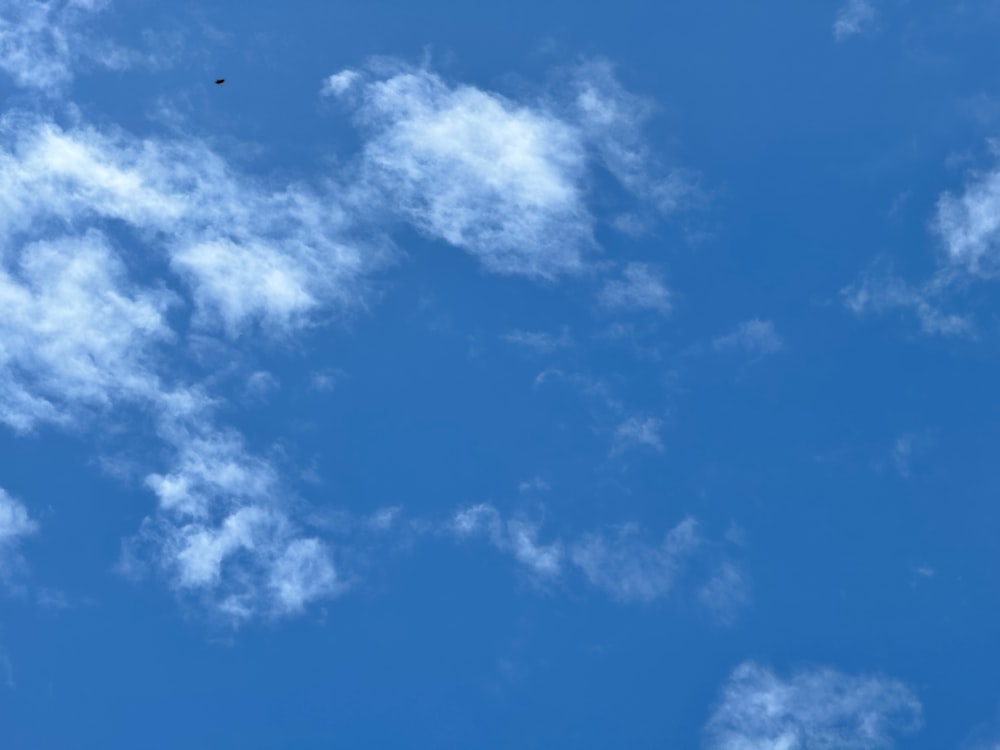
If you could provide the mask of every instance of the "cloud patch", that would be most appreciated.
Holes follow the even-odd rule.
[[[146,54],[119,46],[91,32],[88,27],[94,16],[110,7],[110,0],[0,0],[0,70],[7,74],[19,87],[39,90],[51,95],[58,93],[71,82],[80,68],[97,68],[121,70],[140,64],[161,65],[166,61],[162,55]]]
[[[586,204],[594,166],[602,166],[640,201],[662,215],[674,211],[691,188],[681,173],[660,168],[640,132],[651,107],[643,100],[625,91],[606,62],[596,61],[576,67],[564,79],[566,93],[533,101],[521,101],[473,86],[452,84],[427,69],[410,67],[395,61],[379,60],[363,72],[347,69],[324,80],[320,94],[338,99],[351,109],[365,142],[359,164],[358,203],[380,206],[385,213],[402,217],[425,234],[462,249],[476,257],[488,272],[550,280],[584,271],[598,247],[593,235],[595,219]]]
[[[836,41],[843,41],[849,38],[866,32],[872,29],[875,23],[877,15],[874,4],[869,0],[848,0],[839,10],[833,26],[833,33]]]
[[[850,311],[859,317],[874,313],[879,314],[894,310],[911,311],[916,317],[922,331],[929,335],[952,336],[967,336],[975,334],[972,319],[964,316],[943,312],[934,299],[943,291],[943,285],[936,279],[921,287],[915,287],[897,278],[887,269],[874,269],[862,275],[859,281],[841,290],[840,294],[844,304]]]
[[[641,447],[647,448],[659,453],[663,451],[664,447],[660,433],[663,424],[661,419],[651,416],[633,415],[622,422],[615,428],[612,441],[612,454],[619,454],[629,449]]]
[[[650,311],[665,315],[669,314],[672,308],[671,295],[663,280],[662,275],[654,266],[646,263],[633,262],[626,265],[622,272],[622,278],[607,281],[598,294],[598,303],[604,308],[611,311]]]
[[[911,690],[901,682],[876,676],[851,676],[829,669],[803,671],[784,678],[753,662],[747,662],[737,667],[723,687],[718,705],[705,728],[706,746],[712,750],[813,750],[828,748],[843,750],[871,750],[893,747],[895,735],[908,733],[921,727],[922,706]]]
[[[665,595],[671,590],[682,567],[700,543],[696,522],[690,518],[683,521],[670,531],[660,545],[651,545],[641,540],[636,524],[626,524],[617,528],[613,534],[588,534],[572,545],[571,559],[591,584],[607,593],[615,599],[626,602],[650,602]]]
[[[745,352],[755,357],[759,357],[779,351],[783,346],[783,340],[777,333],[772,322],[753,319],[740,323],[733,332],[713,339],[712,345],[715,350],[720,352],[737,350]]]
[[[1000,167],[996,166],[991,170],[974,174],[960,195],[946,192],[939,198],[933,227],[943,243],[947,259],[953,264],[974,275],[995,276],[1000,268]]]
[[[37,532],[39,524],[30,517],[24,504],[0,488],[0,581],[9,583],[22,564],[21,559],[17,552],[17,548],[23,539]]]

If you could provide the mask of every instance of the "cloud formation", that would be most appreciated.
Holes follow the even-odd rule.
[[[1000,270],[1000,166],[994,166],[991,170],[974,174],[959,196],[947,191],[939,198],[933,227],[943,243],[948,260],[970,274],[992,277]]]
[[[16,236],[67,223],[98,228],[111,219],[125,222],[146,242],[152,241],[177,275],[187,283],[198,308],[197,323],[204,327],[219,327],[234,338],[256,323],[271,333],[285,333],[313,322],[314,313],[353,310],[364,303],[364,275],[387,258],[377,241],[362,246],[346,237],[355,228],[332,195],[297,185],[274,187],[233,170],[222,157],[198,139],[139,139],[123,131],[101,132],[85,126],[66,130],[47,119],[21,114],[4,117],[0,124],[0,204],[5,210],[0,232]]]
[[[619,85],[609,64],[598,61],[575,68],[570,78],[571,100],[523,102],[472,86],[449,84],[433,72],[381,59],[366,71],[344,70],[325,79],[321,93],[341,100],[355,112],[355,121],[366,139],[359,167],[359,200],[380,205],[388,213],[398,215],[428,235],[471,253],[491,272],[545,279],[583,272],[597,245],[592,233],[595,219],[585,203],[591,167],[601,164],[642,202],[664,213],[673,210],[688,187],[684,177],[659,169],[639,133],[649,108]]]
[[[139,139],[121,131],[104,133],[82,126],[65,129],[44,118],[14,113],[0,124],[0,236],[5,240],[0,261],[0,340],[0,420],[20,433],[48,424],[85,430],[93,419],[130,410],[143,415],[173,457],[167,469],[149,474],[147,484],[159,502],[127,549],[126,567],[134,572],[152,563],[182,596],[196,598],[235,623],[252,616],[281,616],[300,612],[309,602],[342,589],[327,546],[295,522],[291,499],[269,462],[248,452],[239,434],[217,426],[215,411],[219,402],[194,381],[177,376],[187,355],[167,316],[187,308],[185,297],[169,288],[181,280],[194,304],[193,322],[199,330],[238,339],[252,327],[281,337],[315,321],[317,316],[353,309],[365,304],[365,275],[383,255],[344,240],[346,220],[328,194],[301,186],[272,187],[232,170],[223,158],[197,139]],[[135,244],[147,251],[153,283],[137,284],[118,246]],[[124,224],[133,234],[110,240],[109,222]]]
[[[735,331],[712,340],[713,348],[717,351],[740,350],[758,357],[777,352],[783,347],[783,341],[774,328],[773,322],[756,319],[751,319],[738,325]]]
[[[613,436],[612,453],[617,454],[631,448],[646,447],[661,453],[665,448],[659,433],[662,427],[662,420],[656,417],[648,416],[633,415],[622,422],[616,427]]]
[[[876,8],[870,0],[849,0],[840,8],[833,26],[833,33],[838,42],[846,39],[868,31],[873,25],[876,19]]]
[[[893,735],[911,732],[920,727],[922,719],[921,704],[911,690],[899,681],[873,676],[850,676],[828,669],[803,671],[784,679],[765,667],[748,661],[736,668],[723,688],[718,705],[705,728],[706,746],[712,750],[815,750],[831,748],[839,750],[870,750],[893,747]]]
[[[663,280],[662,275],[654,266],[644,263],[633,262],[626,265],[622,273],[622,278],[607,281],[599,292],[598,299],[599,304],[606,309],[614,311],[650,311],[665,315],[670,313],[672,306],[670,293]]]
[[[567,569],[576,569],[593,586],[620,602],[647,603],[665,596],[672,590],[678,577],[702,543],[695,520],[687,518],[667,533],[659,544],[645,542],[638,524],[624,524],[605,531],[587,533],[570,540],[556,539],[544,544],[538,541],[539,524],[519,518],[504,518],[494,506],[483,503],[458,510],[444,528],[446,532],[461,540],[485,536],[494,547],[510,555],[538,581],[554,581],[562,577]]]
[[[502,336],[503,340],[514,345],[543,354],[551,353],[557,350],[572,347],[573,341],[568,328],[564,326],[558,334],[559,335],[542,331],[526,331],[518,329],[510,331]]]
[[[33,534],[38,530],[38,524],[30,517],[26,508],[21,502],[10,495],[0,487],[0,581],[8,583],[21,564],[21,560],[17,553],[17,547],[24,538]]]
[[[875,268],[863,274],[860,280],[840,291],[844,305],[858,317],[873,313],[877,314],[897,310],[912,311],[916,316],[922,331],[929,335],[953,336],[970,335],[974,333],[973,323],[968,317],[942,312],[935,300],[947,287],[939,282],[946,277],[939,277],[922,286],[913,286],[894,276],[889,269]]]
[[[110,6],[109,0],[0,0],[0,70],[10,76],[18,87],[40,90],[50,94],[56,94],[70,83],[79,69],[88,67],[121,70],[140,64],[155,64],[163,61],[157,57],[121,47],[92,33],[88,27],[94,16]]]
[[[572,545],[571,555],[572,562],[581,569],[590,583],[619,601],[632,602],[648,602],[666,595],[673,587],[680,570],[700,543],[696,522],[688,517],[668,533],[659,545],[651,545],[641,540],[636,524],[626,524],[619,527],[611,534],[588,534]]]

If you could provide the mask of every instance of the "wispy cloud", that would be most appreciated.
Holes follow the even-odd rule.
[[[671,311],[672,306],[670,293],[663,280],[662,275],[655,267],[648,263],[630,263],[623,269],[622,278],[607,281],[599,293],[598,302],[604,308],[615,311],[651,311],[666,315]]]
[[[568,328],[564,326],[557,334],[541,331],[527,331],[516,329],[506,333],[501,337],[504,341],[520,347],[544,354],[551,353],[557,350],[571,347],[574,344]]]
[[[945,290],[936,279],[921,287],[915,287],[895,277],[889,268],[876,267],[862,275],[859,281],[841,290],[841,295],[844,305],[856,315],[861,316],[871,313],[883,313],[893,310],[910,310],[915,314],[923,332],[930,335],[956,336],[974,334],[973,322],[967,317],[943,312],[934,300]]]
[[[650,544],[642,540],[637,524],[626,524],[619,527],[611,534],[588,534],[572,545],[571,555],[572,562],[581,569],[591,584],[621,601],[648,602],[663,596],[671,590],[682,567],[700,543],[696,522],[690,518],[684,520],[669,532],[660,544]]]
[[[698,601],[716,621],[724,625],[731,625],[742,609],[749,605],[751,596],[749,575],[743,567],[727,560],[722,564],[717,571],[698,591]]]
[[[784,750],[810,750],[814,748],[836,748],[840,750],[868,750],[893,747],[893,735],[915,731],[921,724],[921,705],[914,693],[902,682],[875,676],[852,676],[828,669],[803,671],[784,679],[765,667],[748,661],[737,668],[724,686],[718,706],[705,728],[707,746],[713,750],[748,750],[752,748],[780,748]]]
[[[70,83],[80,68],[99,68],[119,70],[139,65],[160,66],[168,61],[163,53],[145,53],[119,46],[93,32],[90,27],[94,16],[110,7],[110,0],[0,0],[0,70],[8,74],[19,87],[41,90],[53,95]]]
[[[932,436],[926,431],[921,432],[907,432],[900,435],[893,443],[890,453],[890,457],[893,465],[902,478],[908,478],[911,474],[914,459],[918,458],[932,444]]]
[[[544,544],[539,541],[540,525],[520,518],[505,519],[495,507],[489,504],[480,504],[459,510],[444,528],[460,540],[486,536],[494,547],[509,554],[539,581],[553,581],[563,577],[568,569],[576,569],[593,586],[620,602],[649,602],[663,597],[672,591],[678,578],[701,545],[696,522],[689,518],[682,521],[657,544],[644,540],[645,535],[637,524],[629,523],[606,530],[584,534],[570,540],[556,538]]]
[[[869,0],[849,0],[840,8],[833,26],[833,33],[835,38],[840,41],[865,32],[872,28],[875,22],[877,14],[874,4]]]
[[[718,351],[741,350],[753,356],[758,357],[777,352],[783,347],[783,340],[777,333],[772,322],[753,319],[739,324],[734,332],[715,338],[712,343],[714,349]]]
[[[522,519],[503,519],[492,505],[480,504],[459,511],[451,521],[451,529],[456,536],[463,538],[486,534],[493,545],[499,549],[510,554],[523,566],[540,578],[555,578],[561,573],[564,555],[563,545],[558,541],[548,544],[538,543],[538,526]]]
[[[537,476],[518,484],[518,491],[522,493],[529,492],[544,492],[550,490],[551,486],[547,481],[540,477]]]
[[[248,375],[244,389],[244,398],[250,401],[257,402],[264,401],[273,392],[280,388],[280,383],[274,375],[266,371],[256,371]]]
[[[657,213],[668,214],[697,198],[695,177],[691,171],[665,168],[643,138],[642,127],[656,108],[651,101],[625,90],[618,81],[611,63],[606,60],[592,60],[574,69],[571,76],[576,117],[603,166],[628,190]],[[633,214],[620,219],[633,226],[642,220]]]
[[[662,427],[662,420],[656,417],[648,416],[633,415],[622,422],[616,427],[613,436],[612,454],[617,454],[631,448],[646,447],[658,452],[663,452],[664,446],[660,434]]]
[[[37,532],[39,524],[30,517],[24,504],[0,488],[0,582],[11,583],[22,563],[18,550],[18,546],[24,538]]]

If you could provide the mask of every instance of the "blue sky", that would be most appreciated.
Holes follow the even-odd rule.
[[[828,2],[545,3],[157,4],[144,0],[0,0],[0,745],[12,748],[393,748],[992,749],[1000,746],[997,471],[998,279],[1000,275],[1000,4],[987,0],[949,4],[887,0]]]

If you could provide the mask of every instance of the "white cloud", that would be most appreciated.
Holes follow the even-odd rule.
[[[93,230],[78,238],[34,243],[22,250],[17,269],[0,271],[0,377],[0,420],[21,433],[32,429],[39,421],[70,425],[83,409],[108,409],[115,401],[154,397],[163,387],[149,369],[152,346],[173,336],[162,317],[172,298],[164,292],[138,289],[127,281],[124,264],[114,255],[104,237]]]
[[[25,506],[0,487],[0,547],[7,547],[17,543],[22,538],[36,532],[38,527],[36,522],[30,518]]]
[[[661,452],[665,449],[660,434],[663,423],[661,419],[650,416],[632,416],[623,421],[614,431],[612,453],[617,454],[631,448],[643,446],[650,448],[657,452]]]
[[[564,555],[561,541],[546,545],[537,541],[538,526],[520,519],[504,520],[492,505],[480,504],[459,511],[449,524],[450,530],[461,539],[486,534],[493,546],[512,555],[516,561],[540,578],[554,578],[560,574]]]
[[[577,67],[572,74],[573,106],[576,117],[603,166],[629,191],[663,215],[673,212],[694,195],[695,191],[690,175],[680,170],[667,170],[661,166],[641,135],[641,127],[654,110],[650,101],[626,91],[616,79],[612,65],[607,60],[594,60]],[[643,222],[637,217],[628,215],[619,218],[616,223],[626,225]]]
[[[779,351],[783,345],[781,337],[777,334],[771,321],[762,321],[758,319],[753,319],[741,323],[732,333],[713,339],[713,346],[716,351],[721,351],[737,349],[745,351],[754,356],[762,356]]]
[[[255,371],[248,376],[244,390],[244,397],[252,401],[262,401],[266,399],[270,393],[280,388],[280,383],[274,375],[266,371]]]
[[[1000,167],[995,167],[990,171],[975,175],[959,197],[947,192],[938,201],[934,228],[943,241],[949,261],[973,274],[995,275],[1000,265]]]
[[[141,53],[118,46],[90,32],[87,26],[92,17],[111,6],[108,0],[0,0],[0,70],[10,76],[18,86],[55,93],[69,84],[80,68],[99,68],[119,70],[140,64],[161,65],[166,61],[163,55]]]
[[[634,262],[624,267],[622,280],[608,280],[598,294],[599,304],[609,310],[648,310],[665,315],[672,311],[671,296],[662,279],[662,275],[650,264]]]
[[[9,582],[16,571],[21,565],[21,560],[17,552],[17,547],[24,538],[37,532],[38,524],[29,515],[25,506],[0,487],[0,581]]]
[[[833,26],[833,32],[836,39],[840,41],[867,31],[873,26],[876,18],[876,10],[871,0],[848,0],[845,4],[840,8]]]
[[[328,76],[324,81],[321,88],[321,95],[326,96],[339,96],[345,93],[355,85],[360,80],[361,76],[357,71],[347,69],[338,73]]]
[[[410,69],[363,85],[357,122],[369,136],[364,148],[361,173],[373,192],[382,195],[387,208],[402,215],[422,231],[474,254],[489,271],[545,278],[582,271],[584,254],[595,246],[591,231],[593,221],[583,202],[582,183],[587,158],[577,128],[539,109],[521,106],[501,96],[468,86],[449,86],[434,73]]]
[[[385,212],[403,217],[428,235],[470,252],[491,272],[547,279],[584,271],[590,253],[598,248],[593,236],[594,219],[585,202],[591,165],[599,162],[635,196],[660,212],[670,212],[690,190],[680,173],[661,170],[640,135],[640,126],[648,113],[649,105],[622,89],[608,63],[594,62],[574,68],[567,84],[551,102],[520,102],[473,86],[449,84],[430,71],[383,60],[363,74],[347,69],[326,79],[322,93],[347,96],[366,141],[361,160],[357,202],[380,205]]]
[[[941,285],[935,280],[921,288],[914,287],[896,278],[888,271],[872,271],[863,275],[860,281],[841,290],[841,295],[846,307],[856,315],[861,316],[870,313],[882,313],[892,310],[912,310],[916,315],[923,332],[930,335],[943,335],[948,336],[969,335],[973,333],[972,321],[966,317],[942,312],[933,301],[933,296],[941,292]]]
[[[342,589],[328,549],[296,523],[289,496],[272,464],[247,452],[240,435],[215,426],[215,401],[198,386],[175,381],[179,362],[166,360],[166,345],[177,342],[165,315],[180,299],[161,282],[140,288],[101,230],[109,220],[125,223],[135,234],[126,240],[163,254],[148,254],[151,272],[174,270],[188,282],[200,327],[238,336],[252,324],[280,334],[309,323],[317,311],[349,309],[364,303],[364,275],[372,262],[360,248],[342,242],[345,216],[327,194],[296,186],[273,189],[231,170],[222,158],[196,140],[140,140],[123,133],[101,133],[81,126],[65,130],[45,120],[23,115],[5,117],[0,133],[0,236],[3,240],[0,273],[0,419],[19,432],[46,422],[78,427],[87,416],[132,407],[149,417],[174,457],[166,470],[149,473],[146,481],[159,503],[127,550],[132,566],[153,562],[183,598],[194,597],[229,619],[296,614],[309,602]],[[75,237],[31,242],[31,237],[64,233],[71,226]]]
[[[619,527],[614,535],[592,534],[583,537],[571,547],[570,557],[574,565],[580,568],[592,585],[603,590],[618,600],[648,602],[663,596],[671,590],[684,563],[699,543],[696,523],[691,519],[685,519],[667,534],[662,543],[655,546],[646,544],[638,538],[639,530],[635,525],[629,524]]]
[[[573,343],[568,327],[563,326],[558,335],[546,332],[525,331],[517,329],[510,331],[502,336],[503,340],[514,345],[533,350],[539,353],[551,353],[557,350],[571,347]]]
[[[750,600],[750,583],[748,574],[742,567],[727,561],[720,566],[718,570],[698,591],[698,601],[716,620],[725,625],[732,624],[740,610],[747,606]]]
[[[330,187],[326,193],[301,186],[272,187],[235,171],[203,142],[193,139],[138,139],[124,132],[101,133],[87,126],[64,130],[52,122],[26,115],[3,117],[0,143],[11,144],[0,152],[0,232],[9,236],[67,224],[99,227],[108,220],[123,221],[165,255],[173,270],[188,283],[198,307],[197,323],[206,328],[218,326],[235,337],[257,322],[269,332],[286,333],[311,322],[318,310],[344,312],[364,306],[366,274],[388,258],[383,243],[375,241],[363,246],[346,239],[353,225]]]
[[[748,662],[737,667],[723,688],[719,704],[705,729],[708,747],[717,750],[809,750],[824,748],[843,750],[870,750],[893,747],[893,735],[917,729],[921,723],[921,705],[910,689],[901,682],[874,676],[853,677],[828,669],[801,672],[785,679],[754,663]]]
[[[518,491],[522,493],[529,492],[542,492],[550,490],[551,488],[550,484],[542,478],[537,476],[518,484]]]
[[[140,534],[127,545],[126,555],[156,561],[174,588],[182,595],[193,595],[216,612],[235,623],[255,616],[274,617],[299,614],[309,602],[338,593],[343,589],[327,547],[317,538],[307,535],[291,518],[288,497],[274,468],[264,460],[248,453],[239,434],[166,421],[160,433],[176,450],[173,469],[167,474],[150,474],[146,482],[159,498],[158,513],[146,519]]]

